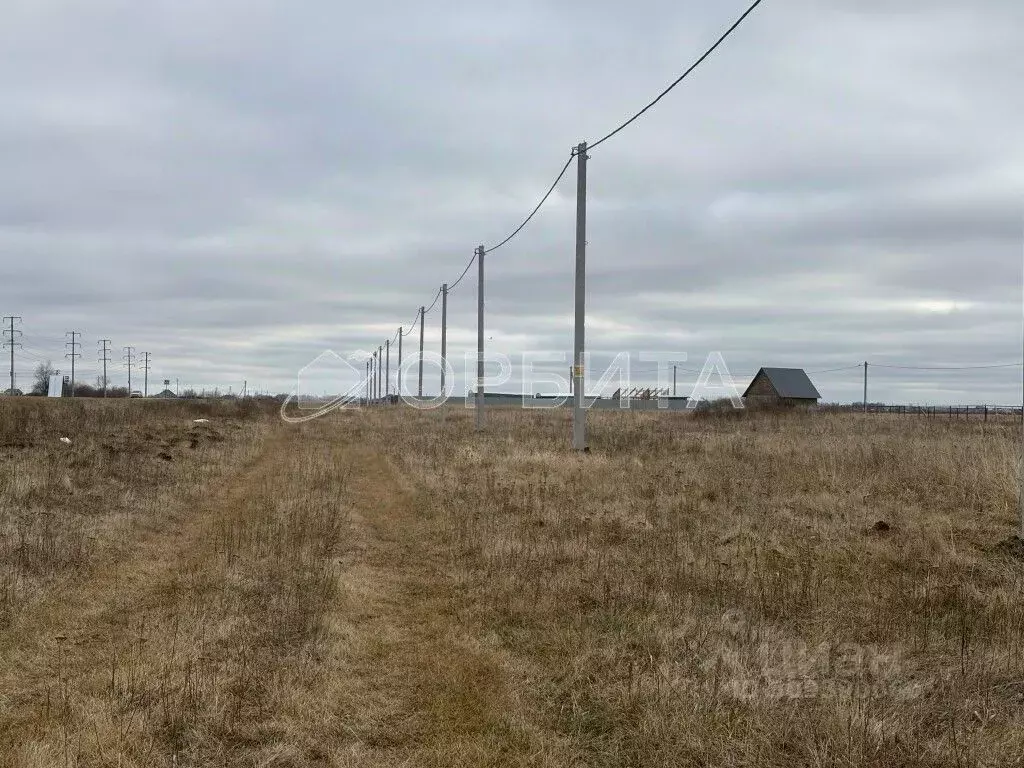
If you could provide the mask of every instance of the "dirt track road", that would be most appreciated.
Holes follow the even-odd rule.
[[[34,767],[104,765],[133,766],[478,764],[473,744],[484,739],[497,722],[514,715],[500,657],[459,634],[452,619],[452,594],[433,549],[437,532],[413,510],[413,494],[383,454],[354,444],[334,424],[316,422],[298,427],[274,424],[255,455],[225,471],[206,488],[170,497],[161,517],[129,528],[119,549],[125,556],[95,565],[84,578],[55,591],[0,636],[0,765]]]

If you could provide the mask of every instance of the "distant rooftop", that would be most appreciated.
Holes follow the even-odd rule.
[[[762,373],[768,378],[780,398],[810,399],[820,399],[821,396],[803,369],[795,368],[784,368],[762,367],[744,393],[746,397],[752,385]]]

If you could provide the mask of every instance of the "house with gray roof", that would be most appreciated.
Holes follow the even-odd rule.
[[[808,407],[816,405],[821,396],[803,369],[791,368],[762,367],[755,376],[743,395],[745,401],[752,406],[773,406]]]

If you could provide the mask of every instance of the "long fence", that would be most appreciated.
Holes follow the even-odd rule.
[[[869,403],[837,406],[831,405],[822,406],[826,410],[841,412],[859,412],[889,414],[914,415],[936,418],[965,419],[974,419],[986,421],[991,417],[1002,416],[1015,416],[1024,420],[1024,408],[1019,405],[1014,406],[1008,405],[910,405]]]
[[[1024,420],[1024,409],[1019,405],[950,405],[936,406],[869,403],[866,410],[862,404],[839,405],[835,404],[823,404],[810,410],[821,412],[915,415],[932,418],[967,419],[986,421],[992,418],[1009,416]],[[688,397],[634,398],[588,397],[586,407],[590,410],[631,410],[676,412],[691,410]],[[534,396],[506,393],[486,393],[484,397],[488,407],[546,410],[573,406],[571,396]],[[451,396],[444,399],[393,395],[386,401],[394,404],[404,402],[415,407],[441,406],[475,408],[476,394],[467,397]],[[705,410],[709,404],[701,402],[695,410]],[[362,401],[368,405],[374,405],[372,401]]]

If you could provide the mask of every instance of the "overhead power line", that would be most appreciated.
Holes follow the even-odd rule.
[[[450,293],[462,280],[465,277],[469,270],[475,262],[476,258],[476,252],[474,249],[474,253],[470,260],[467,264],[465,268],[456,281],[450,285],[448,289]]]
[[[23,348],[15,351],[15,354],[20,357],[37,362],[47,362],[48,358],[43,357]]]
[[[25,339],[34,345],[38,343],[39,346],[62,346],[65,340],[66,339],[58,339],[54,337],[50,337],[32,333],[33,334],[26,334]]]
[[[843,371],[858,369],[858,370],[862,368],[862,364],[856,364],[852,365],[822,370],[807,371],[808,374],[820,374]]]
[[[501,248],[522,232],[548,200],[563,178],[577,155],[586,145],[582,144],[572,150],[567,160],[543,196],[521,223],[506,237],[490,247],[480,246],[457,279],[447,287],[449,292],[457,287],[465,277],[474,263],[478,262],[480,267],[479,292],[478,302],[481,313],[483,304],[483,256]],[[688,69],[650,103],[613,131],[589,146],[591,148],[598,146],[636,120],[665,96],[702,63],[731,35],[763,0],[756,0],[743,15]],[[425,322],[425,314],[433,310],[444,289],[443,287],[434,297],[429,307],[420,309],[407,331],[400,328],[396,334],[400,342],[403,337],[412,334],[418,322],[420,326],[421,344],[421,354],[423,343],[423,326]],[[482,426],[482,413],[479,409],[482,405],[482,399],[478,398],[478,428]],[[478,318],[478,334],[482,340],[482,313]],[[442,351],[444,345],[443,340],[445,335],[444,318],[442,318]],[[478,366],[478,379],[482,382],[482,362]],[[419,387],[422,392],[422,361],[421,359]],[[482,359],[482,341],[478,341],[479,353]],[[482,388],[478,382],[478,389]]]
[[[554,181],[540,200],[521,224],[504,239],[490,248],[484,249],[485,254],[496,250],[509,242],[525,228],[548,199],[564,176],[572,162],[575,155],[570,153],[570,156]],[[476,260],[478,252],[474,251],[473,255],[460,275],[448,288],[449,293],[460,284]],[[410,335],[415,329],[417,324],[422,317],[418,311],[407,331],[400,331],[403,337]],[[433,310],[443,291],[439,288],[432,301],[423,314],[427,314]]]
[[[540,200],[521,224],[504,239],[490,248],[484,249],[485,254],[494,251],[506,244],[519,234],[528,224],[548,199],[566,173],[575,155],[570,153],[570,156],[554,181]],[[473,255],[460,275],[448,288],[449,293],[463,280],[476,260],[478,252],[474,251]],[[423,314],[430,313],[435,307],[442,293],[440,287]],[[416,317],[408,330],[402,332],[402,336],[407,336],[412,333],[420,319],[420,314],[418,311]]]
[[[674,369],[678,371],[693,373],[702,373],[701,369],[697,369],[689,368],[672,364],[666,364],[666,367],[659,369],[658,368],[638,370],[631,370],[628,372],[632,375],[645,375],[655,373],[671,373]]]
[[[436,305],[438,299],[441,295],[441,289],[439,288],[433,299],[431,304],[425,309],[424,314],[430,313]]]
[[[575,154],[570,154],[570,156],[556,178],[542,198],[522,223],[509,235],[506,238],[495,245],[484,249],[484,253],[488,254],[500,248],[517,236],[527,225],[547,200],[563,177],[571,164]]]
[[[420,318],[420,314],[418,308],[416,314],[414,320],[407,330],[402,333],[403,337],[409,336],[413,331],[418,323]]]
[[[1022,367],[1022,363],[1016,363],[985,365],[967,366],[915,366],[893,365],[874,363],[869,363],[872,368],[882,368],[906,370],[938,371],[961,370],[976,370],[989,369],[1012,368]]]
[[[609,139],[638,119],[661,100],[696,69],[738,28],[763,0],[756,0],[722,36],[696,61],[681,75],[659,94],[656,98],[627,120],[602,138],[588,145],[588,150],[595,148]]]

